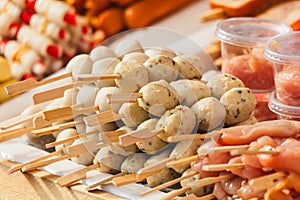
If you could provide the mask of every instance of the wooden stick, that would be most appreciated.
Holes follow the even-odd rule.
[[[135,143],[142,140],[152,137],[156,135],[165,132],[162,129],[154,131],[151,131],[147,128],[143,128],[145,129],[142,129],[130,132],[120,136],[119,139],[119,143],[125,147]]]
[[[86,178],[86,174],[87,172],[97,168],[99,167],[99,164],[97,163],[94,164],[80,170],[76,171],[65,176],[63,176],[57,179],[57,183],[61,186],[64,187],[69,185],[80,180],[82,180]]]
[[[172,168],[187,164],[188,164],[195,161],[199,160],[199,158],[204,157],[210,153],[211,152],[223,152],[235,150],[245,149],[249,147],[249,145],[239,145],[235,146],[223,146],[213,147],[210,152],[204,152],[200,154],[191,156],[184,158],[169,162],[168,164],[167,162],[167,167]]]
[[[245,165],[246,164],[242,163],[226,164],[228,163],[224,164],[215,164],[203,165],[202,168],[203,171],[222,171],[226,170],[228,171],[232,169],[235,169],[244,168]]]
[[[21,93],[37,87],[54,82],[60,80],[67,78],[72,76],[72,72],[69,72],[55,77],[44,79],[39,82],[34,79],[27,79],[23,81],[18,82],[14,84],[9,85],[5,87],[7,94],[12,95],[19,94]]]
[[[278,151],[274,150],[252,150],[242,149],[240,150],[234,150],[230,151],[230,154],[235,156],[236,155],[242,155],[242,154],[246,155],[250,155],[265,154],[278,154]]]
[[[69,83],[71,84],[66,84],[66,85],[51,89],[33,94],[33,98],[34,104],[37,104],[53,100],[59,98],[63,97],[64,95],[65,90],[70,89],[81,86],[91,83],[92,82],[82,81],[78,81],[80,82]]]
[[[199,155],[194,155],[192,156],[191,156],[184,158],[173,161],[167,163],[167,167],[169,168],[173,168],[187,164],[191,163],[195,161],[199,160]]]
[[[168,142],[173,142],[171,143],[177,142],[189,140],[198,140],[203,139],[216,137],[220,135],[221,133],[221,131],[214,131],[209,133],[203,134],[192,134],[180,135],[170,136],[167,138]]]
[[[174,190],[169,193],[163,198],[161,199],[166,200],[171,200],[179,195],[180,195],[188,191],[192,188],[194,184],[198,186],[196,187],[202,187],[218,182],[228,179],[234,176],[232,175],[222,175],[224,176],[214,177],[210,177],[201,179],[191,183],[187,186],[177,190]]]
[[[91,131],[89,132],[88,132],[72,136],[68,138],[61,140],[49,143],[45,145],[47,149],[48,148],[51,148],[61,144],[63,144],[74,141],[77,139],[85,137],[91,135],[96,134],[99,132],[97,131]]]
[[[188,192],[191,188],[187,186],[176,190],[170,191],[172,192],[166,193],[168,194],[161,199],[162,200],[172,200],[176,197],[184,193]]]
[[[98,182],[95,183],[91,185],[86,188],[89,192],[90,191],[94,189],[95,189],[95,187],[105,184],[113,180],[114,178],[119,177],[126,175],[127,175],[127,172],[123,172],[116,174],[110,177],[103,179]]]
[[[107,98],[109,103],[111,104],[118,103],[133,103],[137,102],[138,97],[139,98],[142,98],[142,94],[140,93],[118,93],[116,94],[107,94]]]
[[[89,113],[90,112],[99,111],[99,106],[91,106],[93,107],[89,107],[83,108],[73,109],[73,115],[76,116],[83,114]]]
[[[62,160],[66,160],[72,158],[72,156],[68,155],[62,155],[62,156],[51,159],[46,160],[30,164],[25,166],[22,169],[21,168],[22,172],[26,172],[36,169],[49,165]]]
[[[67,151],[70,156],[76,156],[82,154],[82,153],[91,152],[93,151],[109,145],[111,143],[101,143],[101,142],[96,144],[95,141],[90,140],[79,144],[73,145],[71,145],[67,147]]]
[[[47,110],[42,113],[43,117],[43,119],[50,121],[51,120],[58,120],[73,117],[73,110],[71,106],[64,106],[66,107],[54,108],[56,109]]]
[[[94,126],[104,124],[111,122],[113,122],[123,118],[125,116],[121,114],[117,114],[112,111],[113,110],[109,110],[107,111],[101,112],[97,114],[88,116],[83,119],[85,123],[89,126]]]
[[[274,184],[274,180],[287,176],[287,173],[282,171],[278,172],[276,172],[272,174],[267,175],[255,178],[248,181],[249,185],[253,187],[252,188],[258,191],[261,190],[268,188],[268,183]]]
[[[219,8],[215,8],[210,10],[209,11],[204,13],[204,14],[201,15],[201,21],[205,22],[210,21],[216,19],[224,18],[226,15],[225,11],[223,10],[225,9]]]
[[[59,150],[52,152],[44,156],[39,157],[23,164],[20,164],[13,167],[8,170],[9,175],[10,174],[20,170],[24,167],[30,164],[38,162],[49,158],[53,156],[58,155],[63,153],[63,151],[64,150],[60,149]]]
[[[196,181],[190,183],[189,185],[191,188],[195,185],[197,187],[202,187],[213,184],[219,182],[223,180],[226,180],[234,177],[234,175],[232,174],[225,174],[227,175],[223,175],[216,177],[209,177],[200,179]]]
[[[211,200],[215,198],[215,196],[212,192],[212,194],[210,194],[200,197],[197,198],[197,200]]]
[[[153,192],[166,188],[175,184],[183,180],[191,177],[199,173],[195,171],[193,173],[183,176],[180,177],[175,179],[162,184],[144,192],[140,193],[140,196],[144,196]]]
[[[112,181],[113,185],[116,186],[120,186],[131,183],[135,183],[138,182],[137,175],[138,174],[129,174],[122,176],[113,178]]]
[[[33,130],[31,132],[32,135],[37,136],[37,137],[51,134],[65,129],[74,127],[78,124],[83,123],[80,121],[74,122],[74,121],[72,122],[68,122],[61,124],[60,124],[53,126],[39,129]]]
[[[27,123],[31,123],[34,118],[35,117],[41,115],[41,112],[39,112],[29,116],[19,115],[8,120],[3,122],[1,122],[0,129],[1,130],[5,130],[13,127],[19,125]],[[0,133],[1,135],[1,131]]]
[[[155,170],[148,172],[143,173],[138,175],[139,174],[129,174],[124,176],[113,178],[112,183],[116,186],[121,186],[126,184],[139,182],[147,178],[148,177],[152,176],[156,174],[161,173],[162,169],[158,169],[160,170]]]
[[[123,130],[115,130],[117,131],[113,131],[103,132],[103,135],[111,142],[117,142],[119,141],[119,137],[127,133],[127,131]]]
[[[81,74],[74,77],[78,80],[83,81],[92,81],[103,80],[120,79],[122,78],[120,74],[112,74],[108,75],[94,74]]]
[[[166,166],[167,168],[167,163],[171,161],[175,160],[175,157],[169,157],[171,158],[167,158],[152,165],[150,165],[141,169],[137,172],[138,178],[140,178],[139,175],[145,174],[145,173],[153,171],[161,170],[165,168]]]
[[[27,133],[29,133],[35,128],[33,127],[29,127],[25,128],[21,128],[10,132],[6,134],[1,134],[0,137],[0,142],[2,142],[16,138],[17,138]]]
[[[51,120],[49,121],[44,119],[42,115],[40,116],[34,117],[33,121],[32,119],[33,126],[37,129],[48,127],[48,126],[53,125],[51,124],[57,121],[55,120]]]

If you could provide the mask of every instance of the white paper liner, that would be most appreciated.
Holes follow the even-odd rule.
[[[15,139],[6,142],[0,143],[0,156],[1,158],[19,163],[24,163],[30,161],[34,159],[48,154],[48,152],[41,150],[23,143],[22,139]],[[123,186],[117,187],[111,184],[108,184],[97,188],[102,190],[128,199],[137,200],[148,200],[159,199],[166,195],[165,193],[158,191],[150,194],[143,197],[139,196],[140,193],[149,190],[149,188],[141,184],[132,183],[134,184],[128,184]],[[58,176],[63,176],[78,170],[86,167],[87,166],[80,165],[72,161],[68,160],[64,160],[49,165],[40,169],[42,170]],[[81,181],[83,184],[88,186],[99,181],[100,180],[112,176],[111,174],[103,173],[99,172],[96,170],[92,170],[87,173],[87,179]]]

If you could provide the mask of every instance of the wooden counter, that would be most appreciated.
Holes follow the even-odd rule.
[[[126,200],[126,199],[103,191],[97,190],[91,192],[87,192],[84,185],[78,184],[68,187],[64,188],[55,183],[58,176],[53,175],[43,171],[37,170],[27,173],[16,172],[12,174],[7,174],[8,169],[16,164],[12,162],[2,159],[0,159],[0,199],[19,199],[26,200],[32,199],[36,200],[40,199],[44,200],[51,199],[63,199],[68,200],[75,199],[82,200],[86,199],[93,200]]]

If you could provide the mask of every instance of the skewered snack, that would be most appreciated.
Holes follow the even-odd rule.
[[[155,154],[164,149],[164,148],[167,144],[166,142],[161,139],[156,135],[153,136],[137,142],[136,144],[139,149],[144,152],[148,154]],[[141,130],[142,129],[147,128],[151,131],[157,130],[156,129],[156,125],[158,121],[158,119],[157,118],[154,118],[146,120],[140,124],[137,128],[137,130]]]

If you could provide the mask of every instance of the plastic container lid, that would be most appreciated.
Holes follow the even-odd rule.
[[[230,18],[222,21],[218,23],[216,31],[216,36],[223,42],[237,45],[242,46],[257,47],[261,47],[263,48],[267,40],[279,34],[287,33],[293,30],[287,25],[280,22],[264,19],[255,18],[251,17],[238,17],[236,18]]]
[[[287,105],[280,102],[276,99],[275,95],[275,91],[273,91],[270,96],[268,106],[271,111],[281,116],[295,118],[300,118],[300,107]]]
[[[282,63],[300,62],[300,31],[296,32],[294,32],[282,34],[283,35],[276,36],[268,41],[265,46],[265,57],[273,62]]]

